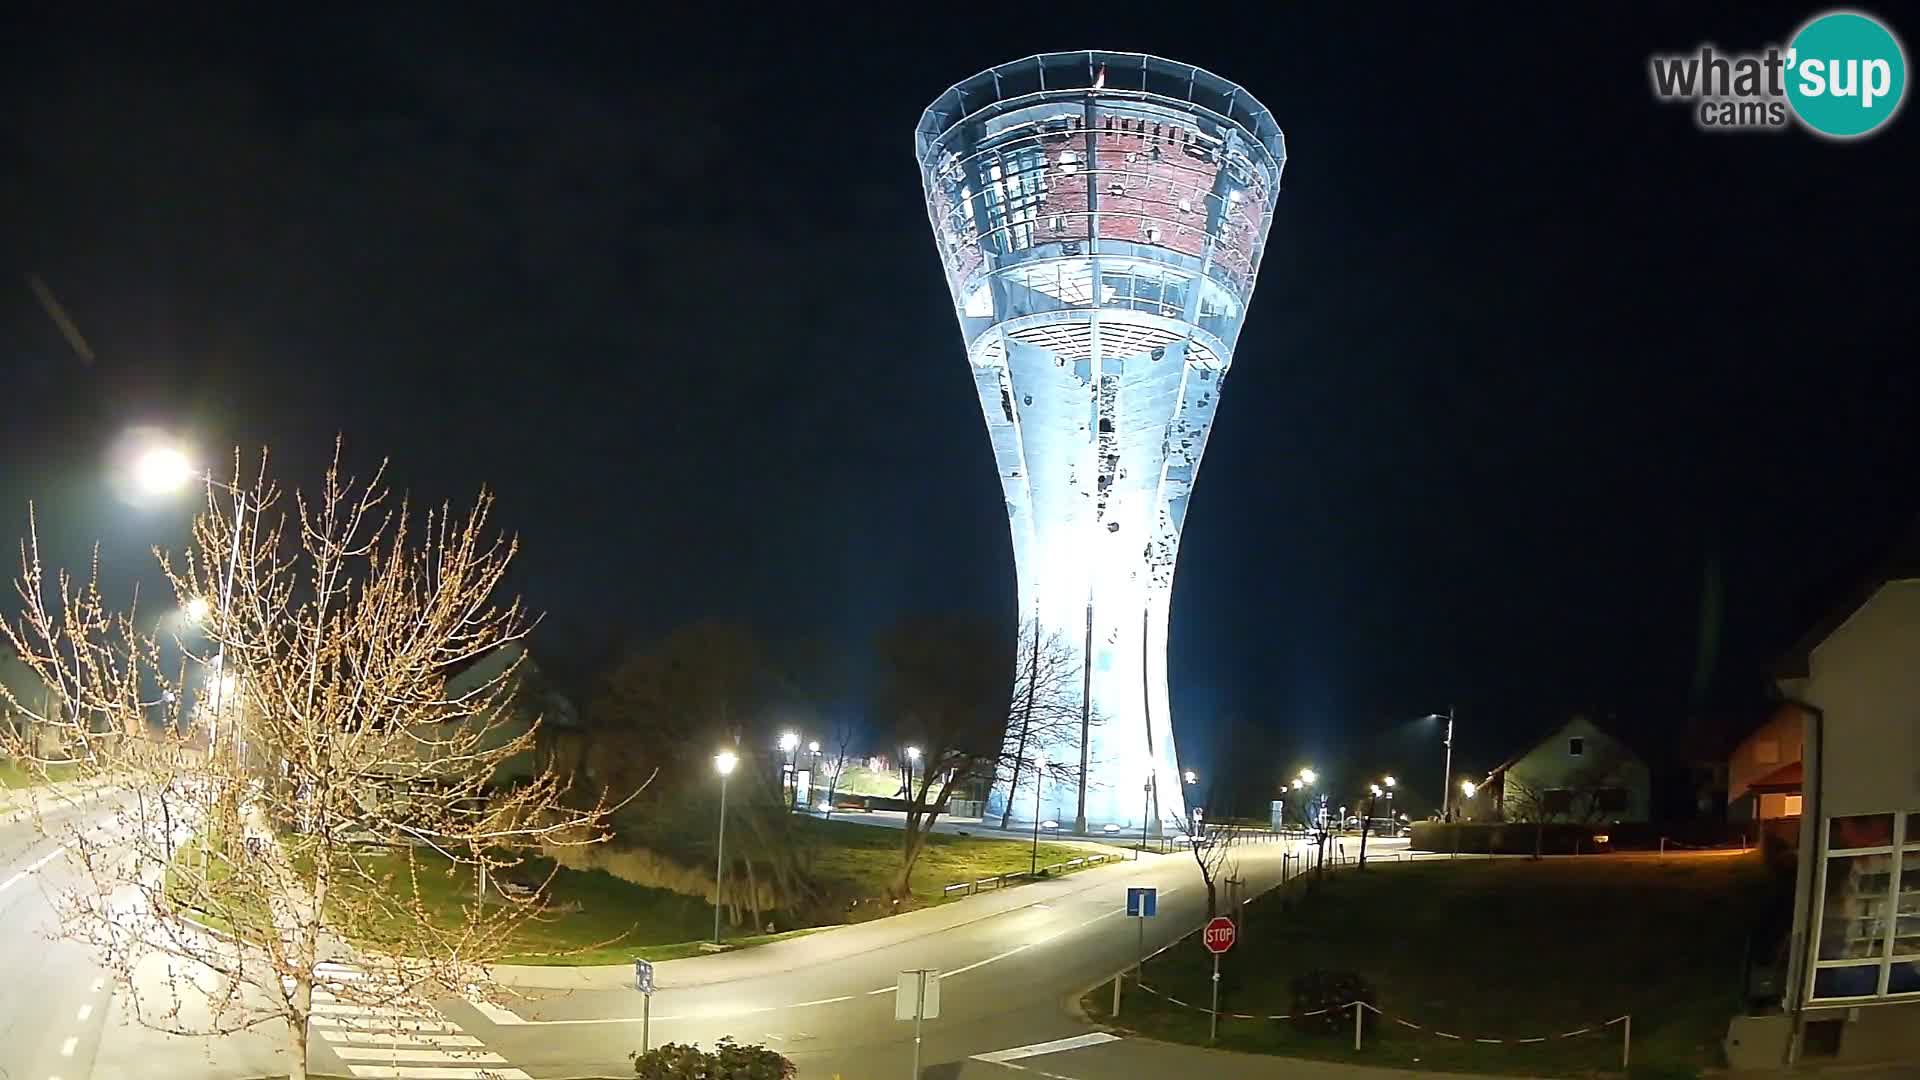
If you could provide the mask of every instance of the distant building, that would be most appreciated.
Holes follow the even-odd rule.
[[[1489,775],[1482,791],[1504,820],[1624,823],[1649,821],[1651,797],[1651,776],[1645,763],[1630,747],[1583,715],[1577,715],[1533,747],[1497,767]]]
[[[1803,768],[1805,709],[1798,702],[1787,701],[1776,707],[1764,724],[1741,741],[1727,759],[1728,795],[1728,820],[1738,822],[1759,822],[1769,831],[1797,845],[1799,820],[1803,806]]]

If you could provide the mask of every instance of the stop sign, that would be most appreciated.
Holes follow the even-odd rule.
[[[1212,954],[1222,954],[1229,950],[1235,941],[1236,929],[1232,920],[1225,916],[1216,916],[1208,923],[1203,932],[1202,939],[1205,946]]]

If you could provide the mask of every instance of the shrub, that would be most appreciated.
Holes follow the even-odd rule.
[[[669,1043],[642,1054],[636,1052],[629,1055],[639,1080],[790,1080],[795,1074],[795,1065],[779,1054],[760,1045],[736,1043],[731,1036],[723,1036],[711,1053],[694,1046]]]
[[[1374,988],[1357,973],[1315,969],[1294,977],[1291,981],[1291,1022],[1296,1029],[1306,1033],[1337,1034],[1352,1031],[1351,1011],[1345,1007],[1359,1000],[1371,1006],[1377,1004]],[[1376,1016],[1370,1012],[1362,1025],[1374,1024]]]

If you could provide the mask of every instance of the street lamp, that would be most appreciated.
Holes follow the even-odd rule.
[[[1044,773],[1047,763],[1047,757],[1044,749],[1039,749],[1034,764],[1034,787],[1035,819],[1033,833],[1032,852],[1030,862],[1030,877],[1037,877],[1037,849],[1041,818],[1041,790]]]
[[[1477,791],[1477,786],[1472,780],[1463,780],[1460,785],[1463,796],[1470,799],[1474,797]]]
[[[1197,783],[1197,774],[1192,770],[1187,770],[1184,774],[1184,782],[1188,785],[1193,785]]]
[[[136,460],[134,468],[136,484],[147,494],[164,495],[179,492],[194,476],[194,470],[185,453],[172,446],[159,446],[147,450]]]
[[[1383,779],[1384,785],[1388,788],[1392,788],[1397,785],[1397,781],[1395,777],[1388,775]]]
[[[717,947],[721,941],[721,913],[722,887],[724,879],[724,841],[726,810],[727,779],[738,763],[738,757],[731,751],[723,751],[713,757],[714,765],[721,779],[721,794],[718,824],[716,866],[716,884],[714,906],[713,943]]]
[[[912,789],[913,773],[913,768],[921,755],[920,747],[911,745],[906,748],[907,767],[905,774],[906,793],[910,803],[914,798]]]
[[[786,795],[790,812],[797,797],[797,757],[796,752],[800,741],[798,735],[790,730],[780,736],[778,745],[783,754],[782,763],[783,774],[782,781],[782,792]]]
[[[209,605],[204,597],[194,596],[188,601],[183,610],[184,614],[189,621],[197,624],[203,622],[209,613]]]
[[[1444,740],[1445,750],[1443,776],[1441,817],[1443,821],[1450,820],[1449,810],[1450,804],[1451,752],[1454,722],[1454,710],[1450,705],[1448,713],[1443,716],[1437,713],[1431,714],[1423,719],[1437,721],[1442,719],[1446,721]]]

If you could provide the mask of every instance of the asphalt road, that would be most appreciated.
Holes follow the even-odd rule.
[[[0,1080],[77,1080],[88,1076],[111,1002],[111,985],[86,946],[55,938],[58,922],[51,898],[78,879],[78,872],[69,863],[57,840],[47,840],[19,811],[0,811]],[[113,811],[111,804],[98,802],[81,807],[63,807],[47,812],[46,825],[57,836],[70,825],[91,828],[106,824]]]
[[[1195,862],[1183,853],[1101,868],[1016,889],[1017,906],[915,939],[891,943],[854,955],[834,955],[823,941],[819,961],[678,990],[663,983],[652,1000],[651,1042],[713,1042],[724,1035],[772,1046],[797,1062],[802,1078],[911,1077],[914,1024],[894,1019],[896,979],[905,970],[928,968],[942,972],[941,1015],[922,1026],[921,1064],[928,1076],[957,1075],[957,1068],[930,1069],[986,1053],[1084,1034],[1091,1029],[1064,1010],[1062,1000],[1113,975],[1138,957],[1140,925],[1123,913],[1127,886],[1152,885],[1161,890],[1158,916],[1146,923],[1148,952],[1189,932],[1204,920],[1207,895]],[[459,1001],[437,1002],[441,1012],[514,1066],[535,1077],[617,1075],[629,1069],[625,1056],[641,1046],[641,995],[631,990],[533,992],[505,1013]],[[1278,882],[1285,843],[1241,847],[1239,872],[1254,893]]]

